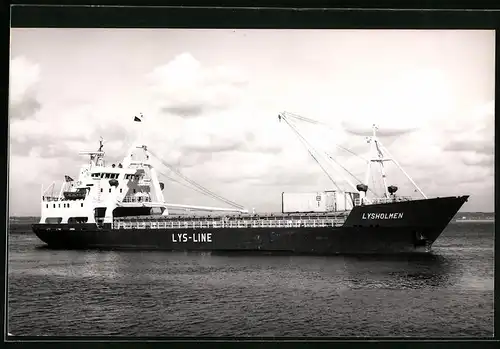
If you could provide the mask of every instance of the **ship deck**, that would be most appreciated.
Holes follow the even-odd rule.
[[[236,215],[216,216],[149,216],[125,217],[115,218],[113,222],[113,229],[189,229],[212,228],[220,229],[223,228],[272,228],[307,227],[337,227],[343,225],[350,211],[344,211],[340,212],[316,213],[302,213],[285,214],[281,213],[273,214]]]

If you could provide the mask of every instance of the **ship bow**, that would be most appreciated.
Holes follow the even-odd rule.
[[[448,197],[406,201],[360,206],[354,207],[343,226],[350,227],[364,227],[385,228],[393,230],[399,230],[403,233],[410,233],[414,235],[417,241],[429,246],[436,240],[459,210],[470,196],[459,196],[457,197]]]

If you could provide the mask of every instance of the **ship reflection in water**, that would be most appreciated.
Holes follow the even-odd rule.
[[[211,275],[206,283],[215,284],[219,278],[218,272],[222,272],[226,281],[230,276],[236,284],[250,282],[257,284],[262,284],[260,277],[266,279],[265,283],[279,284],[280,276],[300,274],[303,285],[306,279],[311,282],[311,287],[316,289],[324,280],[327,284],[334,280],[340,287],[348,289],[386,288],[393,289],[413,289],[443,286],[459,279],[460,275],[453,271],[454,265],[453,259],[430,253],[329,256],[300,256],[283,253],[236,252],[211,251],[201,252],[131,251],[67,251],[49,248],[45,245],[37,247],[40,252],[45,251],[58,254],[62,259],[72,260],[71,267],[59,268],[52,264],[50,269],[38,268],[36,272],[71,277],[88,277],[112,280],[126,280],[132,275],[138,275],[151,280],[164,280],[178,278],[182,283],[183,273],[186,281],[193,282],[193,277],[203,279]],[[277,273],[277,279],[270,277],[273,272]]]
[[[381,287],[386,288],[409,289],[417,289],[422,288],[437,287],[449,284],[453,275],[451,272],[453,270],[454,264],[452,259],[433,254],[415,254],[413,255],[396,255],[378,256],[378,258],[367,256],[351,258],[347,264],[349,269],[354,268],[356,274],[363,269],[370,277],[366,279],[358,278],[351,280],[352,288]]]

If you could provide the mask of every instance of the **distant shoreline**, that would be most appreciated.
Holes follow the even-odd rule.
[[[495,219],[493,218],[489,219],[456,219],[453,221],[451,222],[460,223],[482,223],[491,222],[495,222]]]

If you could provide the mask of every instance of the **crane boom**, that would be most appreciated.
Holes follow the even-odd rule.
[[[317,163],[326,175],[334,185],[339,191],[343,191],[338,185],[327,170],[319,160],[321,156],[314,148],[297,129],[293,123],[288,120],[287,115],[281,113],[278,118],[285,121],[288,126],[292,129],[299,139],[305,146],[311,156]]]
[[[282,112],[281,115],[285,115],[290,118],[296,119],[302,121],[312,124],[317,125],[324,126],[330,130],[334,130],[334,128],[330,125],[326,123],[312,119],[288,112]],[[338,148],[351,154],[352,155],[357,157],[363,160],[364,161],[368,161],[365,158],[342,146],[336,143],[332,142],[332,146],[333,145]]]

